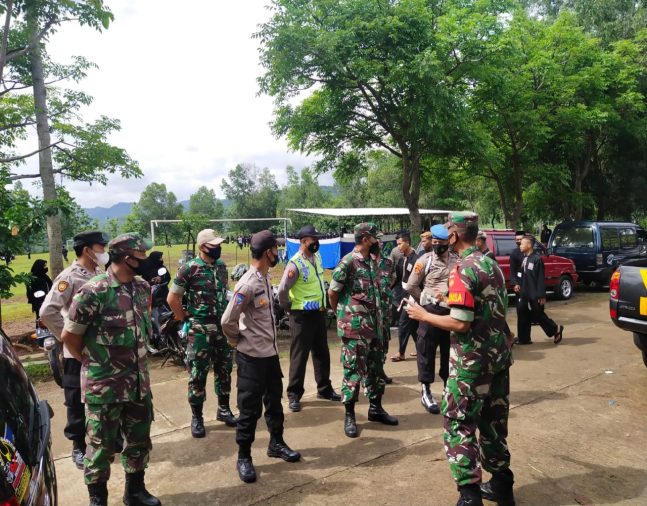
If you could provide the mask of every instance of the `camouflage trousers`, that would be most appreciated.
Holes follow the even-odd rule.
[[[121,461],[126,473],[134,473],[145,469],[149,459],[149,453],[152,448],[150,436],[150,429],[153,418],[152,396],[148,395],[144,400],[127,402],[104,404],[85,404],[87,445],[84,461],[84,473],[86,485],[103,482],[107,482],[110,476],[110,465],[114,460],[115,442],[121,429],[124,438],[125,446],[121,454]]]
[[[214,389],[216,396],[229,395],[231,391],[231,375],[233,364],[233,350],[229,345],[225,337],[219,333],[216,324],[206,324],[192,321],[188,335],[187,354],[187,363],[189,372],[188,393],[188,400],[191,405],[202,405],[206,398],[206,384],[209,370],[213,364],[214,376]]]
[[[342,338],[341,355],[341,361],[343,368],[343,378],[341,390],[342,394],[342,400],[345,404],[357,399],[360,383],[363,385],[366,397],[372,400],[380,397],[384,394],[385,384],[382,358],[383,352],[383,346],[382,341],[376,338],[368,342],[364,339],[359,339]]]
[[[481,466],[491,473],[500,472],[510,467],[510,455],[506,440],[508,431],[509,397],[509,369],[493,375],[488,373],[477,378],[452,365],[446,386],[442,406],[442,412],[444,416],[444,444],[452,475],[458,486],[480,483],[482,474]],[[478,440],[476,434],[477,428],[479,433]]]

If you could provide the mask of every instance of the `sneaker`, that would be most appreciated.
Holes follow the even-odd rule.
[[[431,392],[429,387],[423,385],[422,390],[421,403],[426,410],[430,413],[435,414],[439,414],[440,410],[438,405]]]

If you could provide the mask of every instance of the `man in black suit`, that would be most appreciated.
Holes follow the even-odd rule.
[[[523,230],[515,231],[515,242],[517,246],[510,255],[510,282],[516,294],[518,295],[520,290],[520,280],[521,272],[520,274],[521,267],[524,257],[523,253],[520,250],[521,239],[526,235]]]
[[[534,238],[530,236],[524,236],[521,241],[520,250],[524,256],[520,270],[519,285],[517,300],[518,334],[518,345],[533,344],[530,337],[531,331],[531,325],[533,321],[539,324],[547,336],[553,338],[555,345],[562,341],[563,326],[557,324],[545,314],[544,309],[546,298],[544,279],[544,266],[540,256],[534,250]]]

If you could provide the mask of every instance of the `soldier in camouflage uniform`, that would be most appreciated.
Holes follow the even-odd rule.
[[[382,317],[381,360],[383,365],[386,361],[389,348],[391,320],[391,306],[393,298],[393,285],[396,279],[393,260],[389,257],[384,255],[381,249],[381,237],[379,238],[380,251],[376,256],[371,255],[377,266],[379,291],[380,307]],[[388,377],[383,368],[383,376],[385,383],[390,384],[393,378]]]
[[[190,375],[188,385],[188,399],[192,412],[191,434],[194,438],[203,438],[206,434],[203,418],[203,406],[206,396],[205,390],[208,372],[212,363],[214,370],[214,388],[218,399],[217,420],[225,422],[227,426],[236,427],[236,420],[229,407],[233,361],[233,352],[222,332],[220,321],[227,306],[226,296],[228,283],[226,266],[220,258],[222,238],[218,237],[212,229],[206,229],[199,232],[196,240],[200,255],[181,266],[177,273],[169,293],[167,300],[177,319],[184,321],[188,331],[187,362]],[[186,297],[186,311],[182,306],[182,296]]]
[[[450,372],[442,405],[445,447],[451,471],[461,494],[458,505],[482,505],[482,498],[494,501],[499,505],[514,506],[513,485],[513,472],[509,469],[510,454],[506,443],[509,407],[509,368],[512,363],[511,344],[505,333],[505,319],[507,307],[507,296],[504,277],[496,262],[482,254],[475,245],[478,228],[476,215],[472,213],[452,213],[449,218],[450,244],[462,259],[450,275],[448,301],[451,309],[449,315],[441,316],[428,313],[419,305],[409,306],[407,311],[411,317],[451,331]],[[481,465],[493,475],[491,481],[481,486]]]
[[[342,395],[346,410],[344,426],[345,433],[349,438],[358,436],[354,407],[361,382],[370,403],[368,419],[390,425],[398,425],[398,420],[387,413],[382,407],[381,401],[384,390],[382,355],[383,318],[381,309],[379,279],[377,266],[371,255],[379,254],[378,231],[377,226],[372,223],[361,223],[354,228],[356,246],[352,252],[344,256],[334,271],[328,294],[331,306],[337,313],[337,323],[338,335],[342,339],[341,360],[344,369],[342,387]]]
[[[81,376],[82,399],[86,407],[87,450],[85,457],[85,481],[89,490],[91,506],[107,505],[107,482],[110,476],[110,465],[114,458],[116,437],[120,427],[126,442],[121,458],[126,474],[126,485],[123,500],[126,505],[160,506],[161,502],[147,491],[144,484],[144,471],[147,465],[151,448],[150,429],[153,418],[153,409],[145,341],[151,338],[152,328],[149,309],[150,285],[139,276],[147,270],[148,258],[145,252],[151,246],[136,233],[118,235],[108,245],[111,265],[104,274],[95,277],[85,284],[75,296],[69,310],[62,337],[71,354],[82,363]]]

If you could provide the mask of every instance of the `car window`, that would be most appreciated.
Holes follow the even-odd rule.
[[[553,236],[551,245],[552,247],[573,248],[584,248],[593,249],[594,245],[593,234],[593,227],[589,226],[576,226],[572,227],[558,227]]]
[[[647,242],[647,231],[641,228],[637,228],[639,229],[636,229],[637,239],[640,244]]]
[[[620,246],[623,248],[633,248],[637,246],[637,238],[635,229],[631,228],[624,228],[620,230]]]
[[[514,237],[510,236],[499,236],[494,238],[496,245],[496,256],[509,256],[514,250],[518,248],[515,242]]]
[[[605,250],[612,249],[620,249],[620,237],[617,228],[613,227],[600,227],[600,231],[602,244],[602,248]]]

